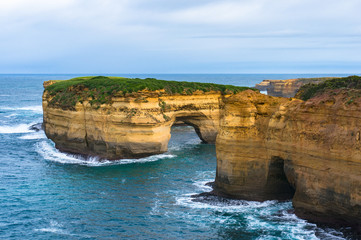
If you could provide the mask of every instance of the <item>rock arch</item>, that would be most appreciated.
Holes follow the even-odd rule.
[[[104,104],[98,107],[92,106],[89,102],[77,103],[74,110],[67,110],[55,107],[49,105],[49,97],[45,91],[43,98],[44,122],[44,129],[47,137],[54,141],[58,149],[67,152],[79,154],[100,156],[107,159],[138,158],[165,152],[171,135],[171,127],[175,121],[180,120],[193,127],[201,140],[207,143],[215,143],[219,127],[220,105],[224,96],[220,92],[195,93],[191,95],[166,95],[151,93],[145,93],[140,97],[118,97],[112,99],[112,104]]]

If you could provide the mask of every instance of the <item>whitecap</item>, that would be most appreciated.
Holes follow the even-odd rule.
[[[0,133],[6,134],[23,133],[27,133],[34,132],[34,131],[29,129],[29,127],[33,124],[18,124],[20,125],[8,126],[0,126]]]
[[[61,234],[69,235],[69,233],[62,229],[63,226],[57,222],[53,220],[50,221],[50,226],[48,227],[37,229],[35,229],[35,231],[46,232],[52,233]]]
[[[43,112],[42,107],[41,105],[36,105],[38,106],[33,106],[17,107],[3,107],[0,109],[4,110],[21,111],[31,111],[37,113],[41,113]]]
[[[171,151],[178,151],[189,148],[193,148],[197,145],[202,143],[202,141],[198,138],[193,138],[195,139],[191,139],[185,142],[177,143],[179,144],[172,143],[168,146],[168,150]]]
[[[46,136],[44,132],[42,131],[38,131],[40,132],[30,133],[32,134],[27,134],[23,136],[19,137],[19,139],[29,140],[42,139],[46,139]]]
[[[207,180],[202,180],[193,182],[193,186],[194,185],[200,190],[204,192],[212,191],[212,187],[207,185],[207,183],[211,182],[215,179],[209,179]]]
[[[18,115],[19,114],[14,113],[12,114],[11,114],[7,116],[4,117],[8,118],[11,118]]]
[[[247,212],[251,209],[254,209],[270,207],[278,202],[274,200],[270,201],[258,202],[254,201],[236,200],[228,200],[226,204],[222,202],[217,202],[215,201],[211,203],[205,202],[195,201],[194,197],[191,197],[198,194],[199,193],[197,193],[189,193],[176,198],[176,204],[192,208],[205,209],[211,209],[222,212],[224,211],[229,212]]]
[[[101,160],[97,157],[89,157],[85,158],[81,156],[77,155],[69,154],[61,152],[52,145],[45,141],[43,141],[36,144],[36,151],[46,160],[60,163],[65,164],[75,164],[88,166],[93,167],[101,166],[116,165],[128,164],[139,163],[144,163],[157,161],[161,159],[169,158],[173,158],[176,156],[171,154],[164,154],[154,155],[149,157],[137,159],[132,159],[110,160]]]

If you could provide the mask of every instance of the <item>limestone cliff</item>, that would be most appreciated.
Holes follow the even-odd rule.
[[[324,77],[322,78],[300,78],[296,79],[278,80],[263,80],[260,84],[256,84],[255,88],[260,90],[261,91],[267,91],[267,94],[271,96],[282,97],[287,97],[285,98],[293,97],[295,96],[299,88],[304,85],[309,83],[313,83],[315,84],[323,82],[327,80],[334,79],[334,77]]]
[[[352,226],[361,230],[361,150],[360,134],[361,128],[360,98],[361,94],[360,90],[328,90],[307,101],[277,98],[266,96],[253,92],[246,92],[240,93],[224,100],[221,110],[220,130],[217,139],[216,147],[217,151],[217,173],[215,185],[218,192],[224,195],[253,200],[282,199],[292,194],[292,187],[295,191],[293,203],[297,215],[313,221]]]
[[[46,91],[43,96],[44,128],[47,136],[55,142],[57,148],[63,151],[88,155],[96,155],[106,159],[135,158],[166,152],[170,135],[170,128],[177,119],[195,127],[196,132],[204,142],[214,143],[216,138],[219,124],[219,103],[221,94],[216,92],[199,92],[192,95],[170,95],[153,92],[144,92],[136,96],[112,98],[111,104],[102,104],[96,109],[87,101],[80,102],[75,105],[75,110],[65,110],[60,108],[49,106],[49,96]]]

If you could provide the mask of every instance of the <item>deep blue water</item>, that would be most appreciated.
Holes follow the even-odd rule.
[[[0,75],[0,239],[7,239],[346,239],[350,239],[352,235],[330,228],[320,227],[294,216],[291,202],[266,201],[261,203],[246,201],[217,201],[201,202],[191,195],[212,190],[205,184],[215,179],[216,159],[214,145],[201,144],[192,127],[173,127],[172,136],[167,153],[137,160],[104,161],[100,162],[95,159],[85,159],[58,152],[42,131],[36,132],[28,129],[31,125],[42,122],[41,98],[43,81],[53,79],[67,79],[81,75]],[[208,75],[180,74],[140,74],[134,75],[121,74],[117,76],[136,77],[155,77],[160,79],[190,81],[210,82],[243,86],[252,86],[264,79],[283,79],[300,77],[332,76],[319,74],[287,74],[281,75],[271,74],[230,74],[214,74]]]

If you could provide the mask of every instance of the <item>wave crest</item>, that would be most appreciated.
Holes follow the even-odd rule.
[[[18,124],[20,125],[10,126],[0,126],[0,133],[6,134],[23,133],[27,133],[34,132],[34,131],[29,129],[32,124]]]

